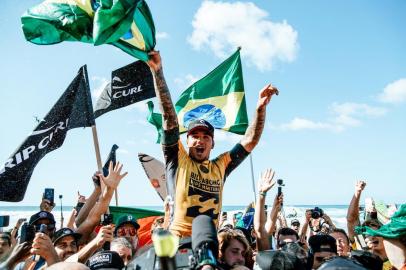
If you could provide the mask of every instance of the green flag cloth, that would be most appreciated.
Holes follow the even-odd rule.
[[[211,123],[215,128],[238,134],[244,134],[248,126],[248,121],[243,80],[242,68],[239,49],[237,51],[203,78],[196,82],[182,93],[175,105],[175,109],[178,117],[179,127],[180,134],[186,132],[190,122],[196,119],[203,119]],[[153,112],[153,106],[149,104],[150,115],[148,117],[148,121],[155,126],[162,135],[162,119],[158,120],[160,115]]]
[[[148,60],[148,52],[154,48],[156,43],[155,36],[155,28],[151,13],[145,1],[141,0],[47,0],[25,12],[21,18],[22,26],[26,40],[36,44],[43,45],[55,44],[64,41],[79,41],[89,43],[93,43],[95,45],[108,44],[114,45],[129,54],[144,61]]]
[[[391,217],[390,222],[382,226],[378,230],[374,230],[367,226],[357,227],[355,229],[356,234],[362,234],[374,236],[379,236],[385,238],[399,238],[406,235],[406,204],[402,204],[399,208],[397,212]]]
[[[113,223],[117,224],[117,223],[120,218],[121,217],[125,215],[130,215],[137,219],[141,219],[146,217],[157,216],[162,216],[165,214],[161,211],[157,211],[148,209],[137,208],[127,207],[109,206],[110,213],[113,215]]]

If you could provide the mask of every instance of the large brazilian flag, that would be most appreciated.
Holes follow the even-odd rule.
[[[184,91],[175,105],[175,109],[178,117],[179,127],[180,134],[186,132],[190,122],[196,119],[204,119],[212,124],[215,128],[238,134],[244,134],[248,126],[248,121],[246,105],[243,78],[241,61],[240,56],[240,48],[237,51],[208,74]],[[160,135],[162,134],[161,129],[162,121],[157,113],[153,113],[153,103],[148,102],[150,113],[147,121],[156,126]]]
[[[142,60],[147,61],[148,57],[147,53],[153,49],[156,43],[154,23],[149,9],[145,1],[141,0],[46,0],[38,5],[27,10],[21,18],[22,26],[26,40],[36,44],[43,45],[55,44],[64,41],[79,41],[89,43],[93,43],[95,45],[108,44],[114,45],[129,54]]]

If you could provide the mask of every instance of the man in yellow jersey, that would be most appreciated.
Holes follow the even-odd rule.
[[[223,187],[227,176],[245,159],[258,143],[265,124],[266,107],[274,94],[278,94],[278,90],[270,84],[264,87],[260,92],[254,118],[241,141],[234,146],[229,152],[224,153],[209,161],[210,153],[214,146],[214,127],[208,122],[199,118],[188,125],[187,140],[188,153],[184,148],[179,139],[179,127],[177,117],[164,76],[159,52],[150,52],[150,59],[148,63],[154,76],[155,90],[163,117],[163,133],[162,143],[165,160],[168,194],[174,195],[174,215],[170,227],[171,232],[178,236],[190,236],[193,219],[199,215],[209,215],[217,226],[219,215],[221,212]]]

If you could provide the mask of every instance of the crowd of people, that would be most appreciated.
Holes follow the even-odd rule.
[[[347,217],[347,228],[337,228],[328,214],[318,207],[306,211],[304,220],[293,219],[288,225],[283,210],[283,193],[278,193],[269,212],[265,204],[267,193],[275,186],[274,171],[268,168],[260,177],[256,202],[252,204],[253,211],[247,209],[245,215],[239,216],[235,215],[232,220],[221,214],[223,188],[228,176],[253,150],[259,141],[265,124],[266,109],[272,97],[280,92],[271,83],[259,91],[258,101],[252,121],[241,141],[230,150],[213,159],[209,159],[214,145],[214,128],[207,120],[199,119],[190,122],[187,128],[186,151],[179,137],[179,126],[168,88],[165,81],[160,54],[155,51],[150,53],[149,65],[154,76],[156,94],[163,117],[163,130],[162,147],[165,160],[168,197],[165,201],[163,216],[155,219],[150,228],[150,238],[164,231],[179,240],[179,247],[187,242],[196,232],[193,222],[202,216],[209,216],[210,227],[215,231],[208,238],[208,242],[193,249],[194,263],[191,269],[321,269],[406,269],[406,205],[400,205],[389,221],[382,222],[377,217],[377,211],[373,207],[365,209],[366,215],[360,218],[360,197],[367,183],[359,180],[349,206]],[[0,269],[174,269],[174,264],[162,259],[150,268],[137,266],[134,262],[139,258],[151,257],[151,250],[159,251],[152,243],[141,246],[138,242],[140,226],[135,217],[129,214],[120,216],[115,225],[101,218],[108,210],[114,191],[126,175],[122,170],[122,164],[110,163],[108,176],[98,173],[93,176],[94,190],[87,199],[78,195],[78,207],[74,209],[66,225],[57,230],[53,212],[54,204],[43,197],[39,212],[31,216],[27,223],[20,219],[11,231],[0,234]],[[251,223],[243,219],[251,216]]]

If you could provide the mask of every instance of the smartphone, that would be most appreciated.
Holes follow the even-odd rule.
[[[44,199],[46,199],[50,201],[52,206],[53,203],[54,205],[54,189],[52,188],[45,188],[44,195]]]
[[[20,236],[19,243],[30,242],[34,239],[35,235],[35,227],[32,225],[30,225],[26,222],[24,222],[21,227],[20,230]]]
[[[280,185],[278,188],[278,198],[282,193],[282,188]]]
[[[7,227],[9,226],[9,222],[10,216],[6,215],[7,216],[0,216],[0,227]]]

